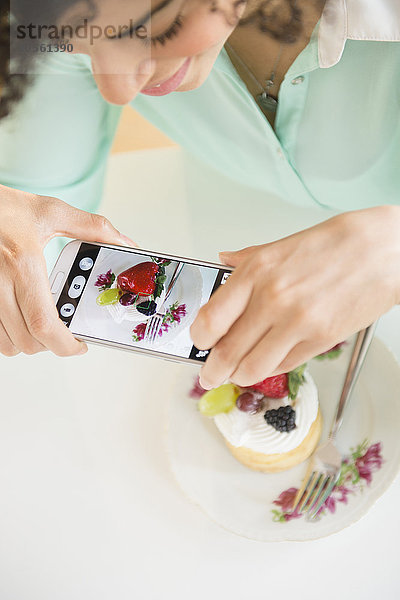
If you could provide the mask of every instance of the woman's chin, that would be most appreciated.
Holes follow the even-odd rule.
[[[191,77],[189,72],[188,75],[176,91],[181,92],[191,91],[201,87],[208,77],[212,69],[214,63],[212,63],[210,67],[201,71],[203,72],[197,73],[195,77]]]
[[[220,42],[216,45],[214,45],[201,54],[192,57],[191,63],[185,78],[182,83],[177,89],[178,92],[192,91],[200,87],[206,81],[212,70],[224,43]]]
[[[185,92],[194,90],[200,87],[204,81],[203,79],[202,81],[198,82],[199,81],[194,82],[190,82],[182,84],[176,91],[179,92]]]

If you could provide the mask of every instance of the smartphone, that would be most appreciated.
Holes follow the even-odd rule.
[[[181,362],[197,364],[205,361],[210,350],[201,350],[195,347],[190,336],[190,328],[201,306],[206,303],[219,286],[224,285],[232,272],[231,268],[218,264],[139,249],[75,240],[70,242],[63,248],[50,275],[50,287],[60,318],[76,338],[87,342]]]

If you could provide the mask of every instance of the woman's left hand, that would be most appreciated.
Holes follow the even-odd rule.
[[[191,328],[192,341],[200,350],[212,349],[200,375],[202,386],[208,389],[219,385],[228,379],[241,386],[249,386],[270,376],[289,371],[340,342],[370,324],[400,301],[400,206],[380,206],[342,214],[318,225],[275,242],[234,252],[220,253],[221,261],[235,268],[228,281],[215,292],[207,304],[203,306]]]

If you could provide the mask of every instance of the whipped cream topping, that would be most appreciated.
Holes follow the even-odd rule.
[[[295,405],[296,416],[295,418],[296,428],[289,432],[280,432],[266,423],[264,416],[265,410],[253,415],[242,411],[235,407],[229,412],[217,415],[214,419],[216,425],[221,433],[228,441],[232,445],[236,447],[243,447],[266,454],[274,454],[287,452],[299,446],[308,434],[311,424],[315,421],[318,411],[318,394],[316,386],[310,374],[305,372],[305,382],[300,386]],[[281,405],[292,404],[287,396],[281,400]]]

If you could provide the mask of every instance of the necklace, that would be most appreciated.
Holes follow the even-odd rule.
[[[270,112],[276,112],[278,104],[278,100],[268,93],[272,87],[273,87],[277,68],[281,58],[285,44],[281,43],[277,56],[270,75],[265,81],[264,87],[259,81],[254,74],[238,54],[228,42],[225,44],[244,69],[261,91],[256,97],[258,104],[264,109]]]
[[[282,42],[279,47],[278,54],[275,60],[270,76],[265,81],[264,85],[262,85],[247,65],[228,42],[225,44],[247,73],[260,90],[260,93],[256,95],[256,100],[261,108],[269,112],[274,113],[276,112],[278,105],[278,99],[274,97],[269,93],[274,84],[276,72],[282,55],[285,44],[285,42]],[[292,3],[293,10],[298,0],[294,0]],[[294,17],[294,13],[292,12],[291,23]]]

